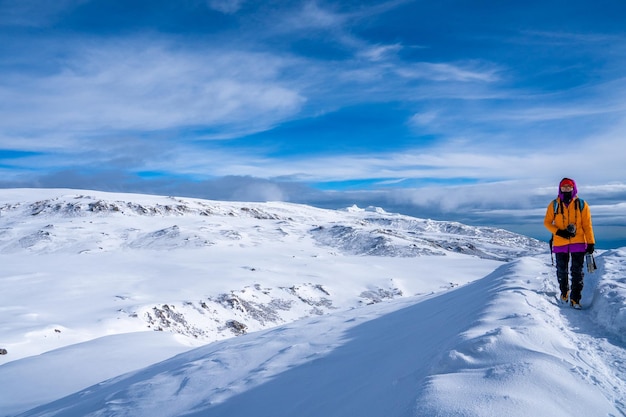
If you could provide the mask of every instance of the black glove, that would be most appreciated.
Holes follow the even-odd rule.
[[[573,234],[567,230],[563,229],[558,229],[556,233],[555,234],[560,237],[567,239],[568,239],[575,236],[575,234]]]
[[[592,254],[594,252],[595,248],[595,244],[591,243],[589,244],[587,244],[586,253],[588,254]]]

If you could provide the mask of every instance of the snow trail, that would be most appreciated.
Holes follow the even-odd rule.
[[[557,304],[552,294],[555,286],[552,268],[541,258],[527,257],[504,265],[480,280],[438,295],[399,300],[307,320],[199,348],[138,372],[115,379],[27,413],[22,416],[186,416],[273,417],[294,416],[342,416],[353,414],[369,417],[388,416],[408,417],[457,416],[495,417],[510,416],[568,417],[575,415],[623,416],[625,347],[598,330],[587,310],[577,311]],[[590,280],[584,298],[597,289]]]

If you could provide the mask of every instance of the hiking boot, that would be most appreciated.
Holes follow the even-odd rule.
[[[581,305],[580,305],[579,301],[571,300],[570,303],[573,308],[578,310],[582,309]]]
[[[562,292],[561,296],[561,300],[563,303],[567,303],[569,298],[569,290],[568,292],[563,294]]]

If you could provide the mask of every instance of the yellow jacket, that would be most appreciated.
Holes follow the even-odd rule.
[[[559,197],[556,200],[556,214],[554,203],[551,201],[547,208],[544,220],[544,225],[553,235],[553,245],[555,248],[569,246],[573,249],[572,252],[581,252],[585,250],[586,244],[595,244],[595,240],[590,211],[588,204],[584,201],[582,211],[580,208],[580,200],[576,196],[568,205],[564,204]],[[576,225],[576,235],[568,239],[555,235],[558,229],[566,229],[571,224]]]

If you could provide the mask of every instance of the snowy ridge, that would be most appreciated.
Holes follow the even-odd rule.
[[[545,248],[545,243],[500,229],[468,226],[458,223],[427,220],[386,213],[380,209],[364,210],[352,207],[344,212],[333,211],[283,203],[227,203],[169,197],[138,196],[133,200],[115,200],[115,194],[96,192],[85,194],[67,194],[70,190],[59,190],[60,196],[29,202],[6,202],[0,206],[0,213],[4,218],[0,243],[0,252],[8,253],[24,249],[39,252],[53,252],[67,249],[79,242],[93,250],[96,243],[99,250],[109,250],[124,247],[151,249],[171,249],[184,246],[209,246],[225,240],[242,240],[245,235],[239,230],[229,230],[209,222],[188,222],[203,217],[221,218],[227,217],[270,221],[274,229],[271,234],[278,238],[285,238],[294,232],[294,226],[309,226],[310,230],[300,231],[301,238],[311,235],[319,244],[339,249],[344,253],[360,255],[393,256],[442,255],[449,251],[471,254],[485,258],[503,260],[523,254],[536,253]],[[175,224],[156,230],[143,230],[141,217],[160,217],[168,220],[172,217],[185,217],[184,225]],[[109,218],[129,226],[107,234],[87,236],[94,220],[104,221]],[[105,248],[104,241],[109,244],[116,242],[117,246]],[[77,232],[83,239],[77,240]]]
[[[0,357],[0,381],[11,381],[0,398],[0,416],[269,416],[434,416],[438,415],[513,416],[626,415],[626,358],[625,347],[626,249],[617,249],[597,255],[599,270],[586,276],[582,312],[558,304],[556,282],[545,243],[494,228],[480,228],[390,214],[378,208],[327,210],[285,203],[233,203],[166,197],[67,190],[0,190],[0,312],[0,345],[10,353]]]
[[[433,416],[437,415],[516,416],[623,415],[626,370],[624,348],[593,336],[593,325],[577,312],[562,309],[545,291],[554,289],[543,261],[525,258],[499,268],[487,277],[453,291],[433,296],[397,301],[329,315],[205,346],[144,369],[98,385],[27,413],[22,416],[182,416],[344,416],[352,412],[366,416]],[[569,321],[576,321],[577,330],[570,330]]]

